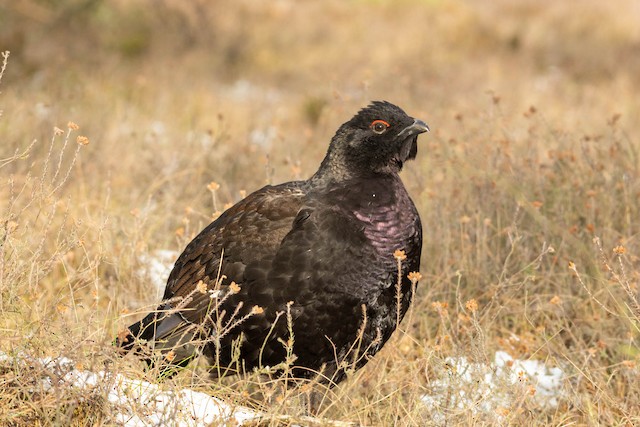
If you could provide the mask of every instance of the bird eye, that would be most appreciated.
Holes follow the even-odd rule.
[[[380,134],[384,133],[390,126],[386,121],[382,120],[375,120],[371,123],[370,127],[375,133]]]

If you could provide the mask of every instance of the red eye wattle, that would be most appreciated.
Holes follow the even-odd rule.
[[[376,133],[381,134],[387,130],[390,126],[386,121],[382,120],[375,120],[371,123],[370,128]]]

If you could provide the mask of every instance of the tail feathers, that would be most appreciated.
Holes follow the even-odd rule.
[[[164,376],[173,374],[177,368],[186,366],[191,360],[195,358],[198,351],[201,334],[197,325],[187,321],[167,303],[155,312],[151,313],[141,320],[129,326],[128,331],[116,339],[116,345],[125,353],[132,352],[144,359],[149,366],[159,365]]]

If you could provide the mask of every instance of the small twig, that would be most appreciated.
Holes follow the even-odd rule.
[[[610,310],[601,302],[593,295],[589,288],[585,284],[577,270],[576,266],[574,262],[570,261],[568,266],[571,271],[573,271],[579,282],[582,286],[584,290],[588,293],[589,297],[595,301],[600,307],[608,313],[616,317],[620,317],[618,315]]]
[[[599,238],[595,237],[593,241],[596,245],[600,254],[603,264],[607,270],[611,273],[613,277],[621,286],[633,304],[633,308],[636,316],[640,319],[640,302],[632,290],[628,280],[622,259],[625,249],[623,246],[618,246],[614,249],[622,275],[617,274],[613,268],[609,264],[607,260]]]
[[[3,51],[1,55],[3,59],[2,61],[2,65],[0,68],[0,83],[2,80],[2,78],[7,67],[9,55],[10,55],[10,51]]]

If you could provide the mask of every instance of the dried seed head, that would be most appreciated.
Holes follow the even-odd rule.
[[[527,382],[528,380],[528,378],[525,371],[521,370],[517,372],[518,381],[521,382]]]
[[[171,350],[164,356],[165,358],[168,362],[172,362],[176,357],[176,355],[175,351]]]
[[[117,341],[121,343],[125,341],[129,337],[130,333],[130,331],[129,330],[125,328],[126,329],[120,330],[117,334]]]
[[[89,139],[85,136],[78,136],[77,139],[77,143],[80,145],[85,146],[89,144]]]
[[[207,284],[202,280],[201,280],[197,283],[196,287],[197,291],[201,293],[202,294],[206,294],[207,292]]]
[[[620,245],[617,245],[613,250],[614,253],[618,255],[621,255],[625,253],[626,252],[626,248],[624,246]]]
[[[211,191],[215,191],[219,189],[220,187],[220,186],[217,182],[213,181],[211,181],[207,186],[207,188]]]
[[[532,202],[531,203],[532,207],[535,207],[533,208],[538,209],[543,206],[544,203],[542,201],[536,200]]]
[[[448,303],[446,302],[434,301],[436,302],[432,302],[431,306],[440,316],[445,317],[448,315]]]
[[[395,259],[399,261],[403,261],[407,258],[404,250],[399,250],[399,249],[395,251],[393,255]]]
[[[421,273],[417,272],[410,272],[407,277],[411,282],[415,284],[416,283],[422,279],[422,277]]]
[[[473,299],[469,299],[465,304],[465,308],[469,311],[473,313],[475,313],[478,309],[478,305],[477,300]]]
[[[497,408],[495,412],[500,416],[502,417],[506,417],[510,414],[510,410],[507,408],[501,406]]]
[[[78,130],[79,128],[79,126],[75,123],[71,121],[69,121],[67,125],[68,128],[72,130]]]
[[[553,305],[560,305],[562,302],[562,300],[557,294],[550,299],[549,303]]]
[[[60,135],[64,134],[64,131],[61,129],[57,127],[54,127],[54,134],[56,135]]]
[[[261,307],[256,305],[252,307],[251,314],[262,314],[264,311],[265,310]]]
[[[232,294],[238,294],[236,293],[240,292],[241,288],[236,282],[232,281],[229,285],[228,287],[229,289],[229,293]]]

